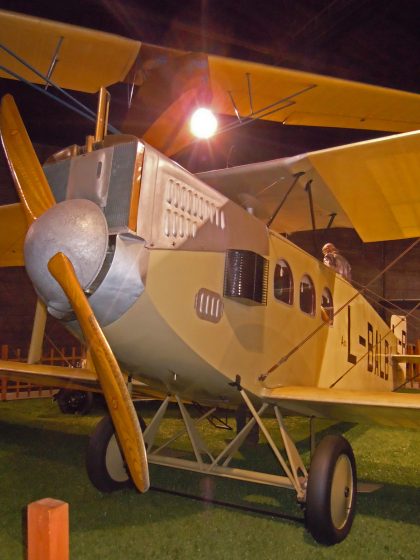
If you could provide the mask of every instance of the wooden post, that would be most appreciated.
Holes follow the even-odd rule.
[[[407,363],[406,365],[407,379],[410,383],[410,387],[413,388],[414,385],[413,382],[415,375],[414,365],[411,363]],[[410,355],[415,354],[415,345],[411,344],[407,344],[407,354]]]
[[[69,522],[68,503],[50,498],[45,498],[32,503],[28,505],[27,513],[28,519],[28,560],[69,560]]]
[[[414,368],[414,375],[416,375],[417,385],[418,388],[420,388],[420,365],[418,364],[416,364]],[[420,339],[418,339],[416,343],[416,354],[419,355],[420,353]]]
[[[1,400],[7,400],[7,387],[8,381],[7,377],[2,377],[1,380]],[[8,345],[1,345],[1,359],[3,360],[7,360],[8,358]]]
[[[18,380],[17,379],[15,386],[15,395],[16,399],[18,399],[20,395],[21,385],[22,382]],[[19,361],[21,361],[21,349],[19,348],[18,347],[15,351],[16,360]]]

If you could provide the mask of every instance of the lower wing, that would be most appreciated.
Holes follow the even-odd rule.
[[[311,417],[319,417],[351,422],[377,424],[391,427],[420,428],[420,393],[407,393],[360,391],[340,390],[325,388],[291,386],[269,389],[265,395],[265,400],[274,404],[287,411]]]
[[[100,387],[96,373],[94,371],[84,368],[78,368],[40,364],[30,364],[6,360],[0,360],[0,376],[6,377],[14,381],[23,381],[38,386],[57,387],[100,392]]]
[[[59,366],[55,366],[44,364],[28,364],[24,362],[20,362],[5,360],[0,360],[0,377],[5,377],[13,381],[22,381],[36,386],[53,387],[88,391],[102,393],[101,388],[95,371],[85,368],[80,368]],[[162,394],[135,380],[130,381],[132,398],[162,398]],[[124,376],[128,383],[128,378],[125,374]]]

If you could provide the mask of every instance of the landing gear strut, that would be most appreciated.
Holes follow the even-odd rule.
[[[218,454],[214,454],[198,429],[199,424],[216,410],[212,408],[197,418],[192,418],[187,408],[178,396],[174,397],[178,405],[185,428],[157,445],[156,440],[160,425],[166,414],[171,397],[165,399],[146,428],[141,424],[148,457],[148,463],[211,475],[219,476],[293,490],[299,503],[305,511],[306,527],[316,541],[326,545],[332,545],[342,541],[350,531],[355,513],[356,489],[356,469],[354,456],[350,444],[342,436],[326,436],[315,450],[309,472],[305,468],[297,448],[287,431],[279,406],[265,403],[257,410],[244,390],[240,390],[249,417],[239,427],[239,432]],[[91,437],[86,461],[89,478],[95,487],[104,492],[109,492],[130,486],[130,480],[118,444],[110,417],[105,417],[98,425]],[[277,459],[280,474],[252,471],[230,465],[236,453],[255,429],[256,425]],[[188,459],[167,451],[173,442],[186,433],[190,441],[192,454]],[[277,422],[281,444],[276,443],[266,425],[264,414],[271,406]]]

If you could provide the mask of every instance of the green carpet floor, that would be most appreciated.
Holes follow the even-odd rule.
[[[329,548],[316,544],[306,531],[303,524],[192,500],[152,490],[143,496],[129,490],[109,495],[101,494],[90,485],[84,467],[84,454],[89,434],[103,412],[99,406],[91,415],[84,417],[63,416],[49,399],[0,403],[0,560],[20,560],[25,558],[25,526],[26,504],[41,498],[51,497],[67,501],[70,506],[70,547],[72,560],[190,559],[265,560],[286,558],[297,559],[419,559],[420,552],[420,432],[373,428],[363,426],[319,424],[323,432],[342,431],[352,444],[356,455],[359,478],[383,484],[382,488],[373,494],[358,496],[357,514],[350,536],[340,545]],[[291,491],[215,478],[151,466],[151,482],[154,486],[270,510],[301,518],[302,514]],[[262,442],[257,447],[247,447],[238,457],[238,464],[272,470],[271,453]],[[287,423],[307,459],[306,445],[307,423],[301,419],[288,419]],[[221,448],[224,440],[231,438],[231,432],[218,429],[212,439],[216,449]],[[154,404],[146,404],[142,410],[146,420],[151,417]],[[169,419],[164,426],[166,431],[172,430],[179,420]],[[211,427],[207,422],[202,430],[210,433]],[[180,440],[179,446],[187,446],[186,441]]]

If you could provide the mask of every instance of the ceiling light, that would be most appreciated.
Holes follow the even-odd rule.
[[[190,121],[190,129],[193,135],[197,137],[202,139],[209,138],[214,135],[217,129],[218,124],[216,118],[210,109],[202,108],[198,108],[193,114]]]

